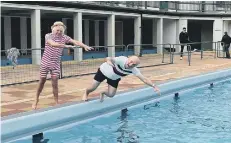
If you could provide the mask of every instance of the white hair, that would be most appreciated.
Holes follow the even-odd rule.
[[[56,25],[58,26],[54,26],[52,29],[52,34],[56,29],[61,27],[62,29],[62,34],[64,34],[65,30],[65,28],[61,25]]]

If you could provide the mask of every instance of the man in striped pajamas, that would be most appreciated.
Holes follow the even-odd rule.
[[[92,84],[89,88],[87,88],[85,93],[82,98],[83,101],[87,101],[89,93],[93,92],[100,84],[100,83],[106,79],[107,79],[108,86],[108,90],[105,91],[100,94],[100,101],[102,102],[104,99],[104,95],[108,96],[109,97],[113,97],[116,93],[116,89],[117,91],[118,84],[122,77],[132,74],[139,78],[142,81],[146,84],[154,88],[155,91],[160,92],[159,88],[154,84],[153,85],[152,81],[142,75],[140,71],[137,67],[140,62],[139,58],[136,56],[132,56],[128,58],[124,56],[118,56],[120,57],[111,58],[113,57],[108,57],[106,58],[106,62],[101,65],[96,74],[94,78],[94,80]]]
[[[40,68],[40,79],[37,91],[35,100],[32,106],[33,109],[36,109],[39,101],[39,96],[43,89],[46,79],[48,72],[50,72],[51,76],[53,92],[54,96],[55,103],[58,104],[58,82],[60,71],[60,65],[63,48],[74,48],[72,47],[79,46],[83,48],[87,51],[91,50],[92,48],[86,45],[79,41],[74,40],[68,36],[64,34],[66,27],[63,23],[58,21],[53,24],[51,28],[52,32],[45,35],[45,50],[42,57]],[[74,46],[70,45],[66,45],[68,43],[72,43],[70,44],[76,45]]]

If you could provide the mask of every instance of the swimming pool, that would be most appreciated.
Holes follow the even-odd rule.
[[[44,134],[44,140],[50,143],[116,143],[118,142],[123,143],[127,142],[140,143],[186,143],[231,143],[231,90],[231,79],[220,83],[216,83],[213,87],[206,86],[183,92],[178,96],[169,96],[162,100],[157,99],[144,104],[139,105],[120,112],[115,112],[112,114],[107,115],[85,123],[76,125],[74,124],[70,126],[49,131]],[[30,143],[32,139],[25,139],[14,142],[17,143]]]
[[[194,95],[194,90],[191,96],[184,94],[191,94],[193,87],[197,91],[203,90],[197,88],[200,86],[207,86],[211,83],[226,80],[231,78],[231,69],[227,69],[225,70],[219,70],[215,72],[168,82],[160,85],[159,86],[162,92],[161,98],[159,98],[152,88],[148,87],[142,88],[135,90],[118,94],[114,98],[106,99],[105,102],[101,103],[97,100],[79,104],[73,103],[69,105],[61,105],[61,107],[44,109],[33,112],[24,113],[19,115],[9,116],[5,118],[1,118],[2,131],[1,132],[2,142],[7,142],[19,139],[17,142],[31,142],[31,135],[42,132],[44,133],[44,137],[49,139],[49,143],[58,141],[69,142],[83,142],[80,137],[78,140],[78,135],[84,135],[83,139],[90,142],[98,142],[99,136],[102,135],[101,140],[113,139],[113,135],[123,134],[126,136],[133,136],[138,139],[143,139],[142,135],[147,136],[154,135],[157,139],[161,137],[161,129],[163,128],[169,132],[177,132],[171,136],[173,137],[184,136],[189,136],[183,132],[189,125],[202,121],[202,117],[198,118],[196,117],[203,114],[199,112],[195,111],[195,113],[189,116],[180,116],[180,114],[184,115],[189,114],[191,110],[204,108],[205,102],[198,103],[203,99],[200,93]],[[120,115],[120,109],[128,108],[128,116],[123,116],[124,120],[118,118]],[[171,98],[177,91],[181,94],[180,99],[171,100]],[[180,118],[176,118],[177,123],[168,121],[174,116],[173,112],[176,112],[175,116],[181,117]],[[194,98],[199,100],[196,102],[192,102],[195,107],[191,109],[188,106]],[[180,128],[181,124],[185,125],[186,119],[190,119],[184,127]],[[158,127],[156,133],[153,131],[153,127]],[[206,121],[213,123],[210,118],[206,118]],[[214,110],[220,108],[205,107]],[[209,90],[217,89],[216,83],[214,87]],[[170,114],[169,111],[169,107],[173,108]],[[222,98],[222,100],[227,101],[230,99]],[[223,105],[222,109],[228,110]],[[170,135],[163,133],[165,137]],[[197,133],[202,133],[199,129]],[[198,128],[190,128],[194,130]],[[190,93],[186,90],[191,90]],[[214,91],[221,91],[220,87],[219,90]],[[208,92],[206,89],[204,93]],[[207,110],[203,112],[206,113]],[[157,126],[159,124],[162,126]],[[63,137],[62,139],[58,137]]]

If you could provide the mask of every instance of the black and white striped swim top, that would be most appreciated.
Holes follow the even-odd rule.
[[[100,67],[101,72],[107,77],[110,79],[115,80],[120,78],[131,74],[135,75],[139,75],[140,74],[140,70],[136,67],[135,67],[131,69],[126,69],[125,67],[126,61],[127,63],[128,58],[124,56],[114,57],[115,62],[114,66],[109,65],[107,62],[103,63]]]

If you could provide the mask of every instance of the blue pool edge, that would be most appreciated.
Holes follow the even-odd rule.
[[[62,106],[58,108],[55,108],[38,112],[34,112],[30,114],[26,114],[22,116],[16,116],[13,118],[6,118],[1,121],[2,130],[1,134],[3,142],[10,141],[24,136],[31,135],[48,130],[53,128],[58,127],[74,122],[80,121],[94,117],[100,115],[122,109],[137,104],[147,101],[151,100],[158,96],[151,87],[145,87],[138,90],[133,91],[125,92],[118,94],[113,98],[108,98],[102,103],[99,102],[99,100],[94,100],[84,103],[72,104],[68,106]],[[201,75],[186,78],[172,81],[165,83],[159,85],[163,96],[171,93],[180,92],[178,91],[194,88],[203,85],[231,78],[231,69],[226,69]]]

